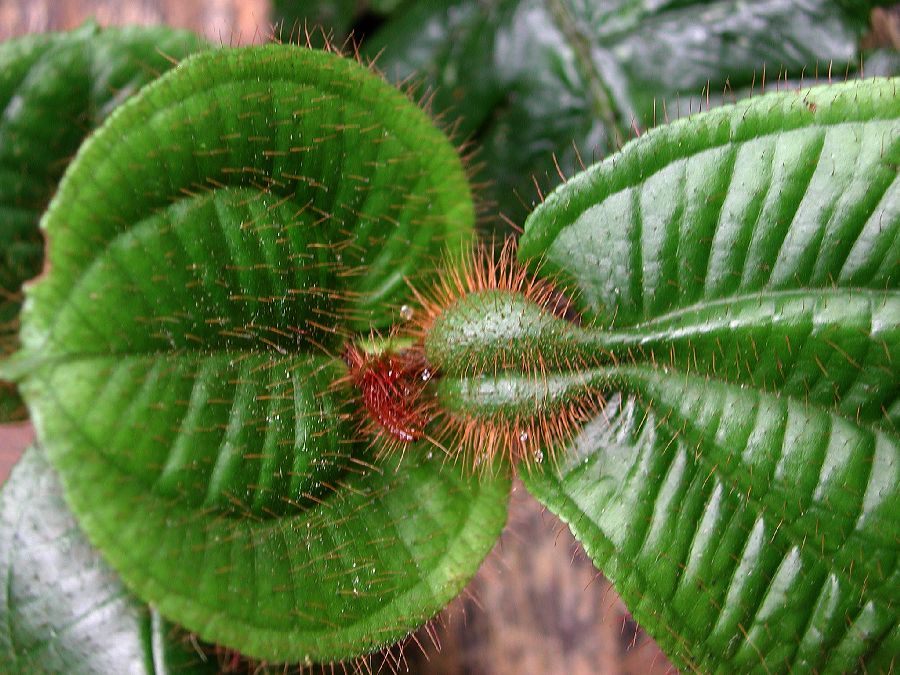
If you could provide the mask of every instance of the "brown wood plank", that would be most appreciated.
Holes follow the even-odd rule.
[[[227,44],[243,44],[263,41],[269,32],[270,12],[268,0],[6,0],[0,0],[0,39],[30,33],[64,30],[75,28],[87,20],[94,19],[102,26],[131,24],[144,25],[166,24],[195,31],[215,42]]]
[[[635,623],[609,582],[596,570],[565,524],[544,509],[529,495],[520,481],[516,481],[510,502],[509,522],[501,539],[467,589],[435,622],[440,649],[436,648],[427,631],[419,631],[403,654],[412,672],[446,675],[491,673],[497,675],[546,674],[596,675],[661,674],[676,672],[654,642]]]

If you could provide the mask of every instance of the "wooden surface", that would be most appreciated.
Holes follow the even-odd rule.
[[[564,524],[544,509],[516,481],[510,503],[509,522],[503,536],[463,595],[454,602],[437,623],[442,650],[436,650],[423,630],[416,636],[424,651],[414,643],[405,652],[413,672],[447,675],[492,673],[498,675],[547,674],[563,673],[576,675],[666,673],[676,672],[653,641],[635,624],[621,600],[604,577],[595,568]]]
[[[204,35],[212,41],[227,44],[241,44],[264,41],[268,32],[270,7],[268,0],[0,0],[0,40],[21,34],[72,29],[92,18],[102,25],[136,24],[141,25],[167,24],[174,27],[191,29]]]
[[[607,581],[596,571],[563,523],[548,513],[517,484],[511,503],[509,524],[501,540],[465,593],[436,621],[431,631],[421,630],[403,651],[397,670],[444,675],[570,673],[579,675],[671,672],[671,667],[652,641],[637,627]],[[70,29],[93,17],[100,25],[164,23],[193,30],[221,43],[236,44],[264,41],[270,26],[268,1],[259,0],[0,0],[0,40],[27,33]],[[0,482],[4,481],[12,464],[31,439],[30,426],[0,427]]]

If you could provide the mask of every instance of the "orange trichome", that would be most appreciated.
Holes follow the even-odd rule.
[[[447,261],[439,278],[431,287],[412,289],[419,306],[410,327],[400,331],[411,346],[401,351],[367,354],[354,344],[347,347],[344,357],[363,412],[362,426],[375,437],[379,452],[402,451],[419,440],[440,450],[448,461],[461,461],[472,467],[497,467],[496,459],[510,463],[541,461],[566,444],[587,420],[596,415],[604,402],[600,391],[582,371],[585,364],[579,338],[582,332],[571,300],[553,281],[538,276],[516,260],[514,244],[509,240],[496,254],[490,247],[477,247],[467,256]]]

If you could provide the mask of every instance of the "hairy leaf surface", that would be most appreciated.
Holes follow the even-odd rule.
[[[0,226],[0,358],[16,350],[22,284],[39,272],[43,259],[43,241],[37,225],[67,165],[85,136],[124,100],[182,58],[206,46],[195,34],[164,28],[121,28],[102,30],[92,23],[68,33],[28,36],[0,44]],[[23,418],[26,412],[13,388],[0,382],[0,422]]]
[[[131,587],[164,614],[210,641],[268,660],[323,661],[353,656],[395,641],[443,607],[472,575],[504,525],[507,479],[474,481],[421,455],[374,462],[350,387],[333,384],[347,373],[340,352],[354,334],[390,326],[409,292],[405,283],[442,251],[469,241],[474,210],[460,161],[444,136],[405,96],[362,67],[337,55],[286,46],[216,51],[194,57],[123,105],[79,152],[43,222],[52,243],[49,272],[28,290],[20,357],[33,364],[22,385],[38,431],[81,526]]]
[[[634,614],[681,667],[706,671],[888,671],[900,650],[900,436],[900,245],[900,81],[876,80],[769,95],[680,121],[649,133],[555,191],[529,219],[519,252],[523,259],[543,258],[578,291],[583,315],[610,365],[590,375],[605,386],[606,407],[575,439],[558,464],[525,476],[528,489],[568,522],[599,568],[613,581]]]

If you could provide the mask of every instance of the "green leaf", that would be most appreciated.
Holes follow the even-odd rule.
[[[865,56],[865,73],[867,77],[895,77],[900,75],[900,50],[889,48],[882,48],[867,53]]]
[[[460,161],[445,137],[404,95],[356,63],[325,52],[274,45],[199,54],[149,86],[115,112],[78,153],[42,223],[52,243],[49,272],[28,290],[22,332],[25,359],[34,365],[21,384],[37,429],[80,524],[129,586],[164,615],[209,640],[266,661],[327,661],[349,657],[394,642],[442,608],[466,583],[494,543],[505,520],[507,478],[475,480],[416,449],[375,462],[370,437],[357,428],[364,411],[351,386],[334,385],[348,370],[338,355],[356,332],[389,327],[409,297],[406,277],[428,279],[431,259],[469,242],[475,213]]]
[[[345,51],[351,51],[354,45],[368,39],[369,32],[389,15],[402,10],[404,6],[412,4],[416,0],[273,0],[272,7],[276,33],[280,40],[304,45],[323,46],[327,43],[340,47]]]
[[[527,222],[519,257],[546,260],[546,271],[558,271],[576,289],[588,328],[578,328],[606,364],[586,373],[605,394],[605,407],[579,432],[557,464],[525,475],[527,488],[568,523],[599,568],[611,579],[634,614],[680,667],[712,672],[809,670],[818,672],[887,671],[900,649],[900,436],[900,290],[900,181],[900,98],[897,79],[851,83],[766,96],[679,121],[649,133],[555,191]]]
[[[632,135],[633,124],[643,129],[687,109],[697,110],[703,89],[715,93],[765,85],[771,89],[787,75],[808,81],[831,70],[843,77],[848,68],[854,69],[859,35],[868,26],[868,15],[827,0],[809,2],[710,0],[592,2],[583,0],[502,0],[488,4],[477,0],[429,0],[396,15],[364,45],[366,54],[379,55],[378,66],[397,82],[418,76],[434,89],[434,109],[460,119],[460,138],[473,138],[480,150],[476,160],[485,167],[478,177],[490,183],[483,197],[515,222],[521,222],[539,199],[532,176],[543,186],[559,182],[553,155],[567,177],[580,168],[579,150],[585,163],[606,155]]]
[[[404,4],[408,3],[408,0],[369,0],[369,7],[374,12],[383,15],[389,15],[403,8]]]
[[[315,41],[320,41],[323,35],[340,44],[347,36],[351,30],[353,22],[358,13],[360,3],[356,0],[273,0],[273,16],[276,24],[280,23],[282,39],[305,44],[306,33]]]
[[[853,12],[863,21],[868,20],[869,14],[874,7],[883,6],[889,6],[895,3],[891,0],[838,0],[838,4],[842,5],[849,12]]]
[[[104,119],[113,108],[186,55],[207,47],[195,34],[164,28],[119,28],[102,30],[94,24],[89,24],[69,33],[28,36],[0,44],[0,185],[0,358],[16,349],[22,283],[38,274],[43,260],[43,241],[37,226],[67,164],[84,137]],[[13,387],[0,382],[0,422],[23,418],[26,413]]]
[[[133,597],[86,539],[62,499],[60,483],[41,449],[34,447],[26,451],[0,493],[0,573],[5,580],[0,608],[0,656],[5,672],[30,673],[144,673],[154,675],[165,672],[190,673],[216,673],[219,669],[213,657],[204,657],[182,638],[183,634]]]

